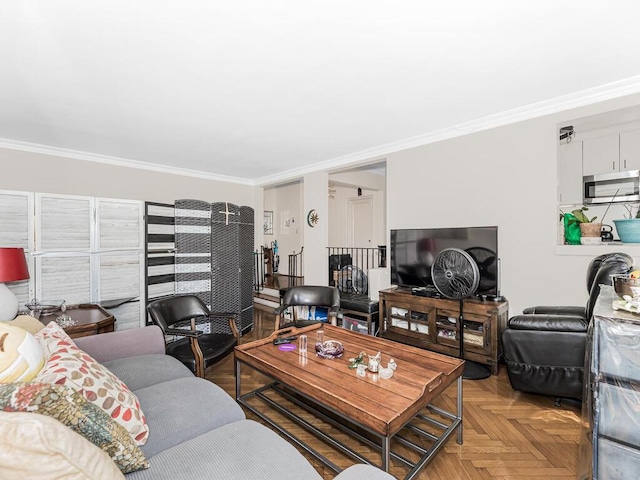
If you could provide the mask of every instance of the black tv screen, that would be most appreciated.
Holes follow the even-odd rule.
[[[458,248],[468,252],[478,265],[480,273],[480,280],[476,295],[499,295],[498,242],[498,226],[482,227],[450,228],[402,229],[391,230],[390,247],[391,283],[403,287],[434,287],[431,278],[431,266],[436,255],[445,248]]]

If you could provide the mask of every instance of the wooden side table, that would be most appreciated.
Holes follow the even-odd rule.
[[[81,304],[77,305],[71,305],[67,307],[65,313],[78,323],[73,326],[63,328],[71,338],[75,338],[93,335],[101,333],[113,332],[116,319],[112,314],[98,305],[92,304]],[[55,321],[62,312],[58,311],[50,314],[41,316],[40,321],[46,325],[51,321]]]

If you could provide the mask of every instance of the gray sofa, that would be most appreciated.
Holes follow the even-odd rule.
[[[164,353],[164,340],[159,327],[151,326],[75,339],[78,346],[107,367],[127,385],[138,397],[149,426],[149,440],[141,448],[150,462],[150,468],[128,474],[126,479],[211,479],[230,480],[273,479],[290,480],[323,479],[310,463],[290,444],[273,431],[258,423],[247,419],[242,409],[224,390],[209,381],[195,377],[183,364]],[[366,465],[355,465],[336,475],[335,480],[390,480],[394,478],[378,468]]]

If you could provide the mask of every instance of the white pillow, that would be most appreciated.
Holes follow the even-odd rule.
[[[108,454],[53,418],[33,413],[16,413],[0,412],[0,478],[7,480],[29,479],[50,480],[58,479],[75,480],[89,479],[102,480],[124,479],[123,475]]]
[[[43,349],[40,343],[33,335],[19,327],[10,325],[4,322],[0,322],[0,383],[29,382],[40,372],[44,365],[45,361],[45,357]]]

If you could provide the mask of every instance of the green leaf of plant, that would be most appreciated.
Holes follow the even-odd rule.
[[[576,209],[571,212],[576,218],[577,222],[582,223],[590,223],[594,221],[597,217],[598,216],[594,216],[591,220],[584,214],[584,211],[588,211],[588,208],[583,206],[580,209]]]

